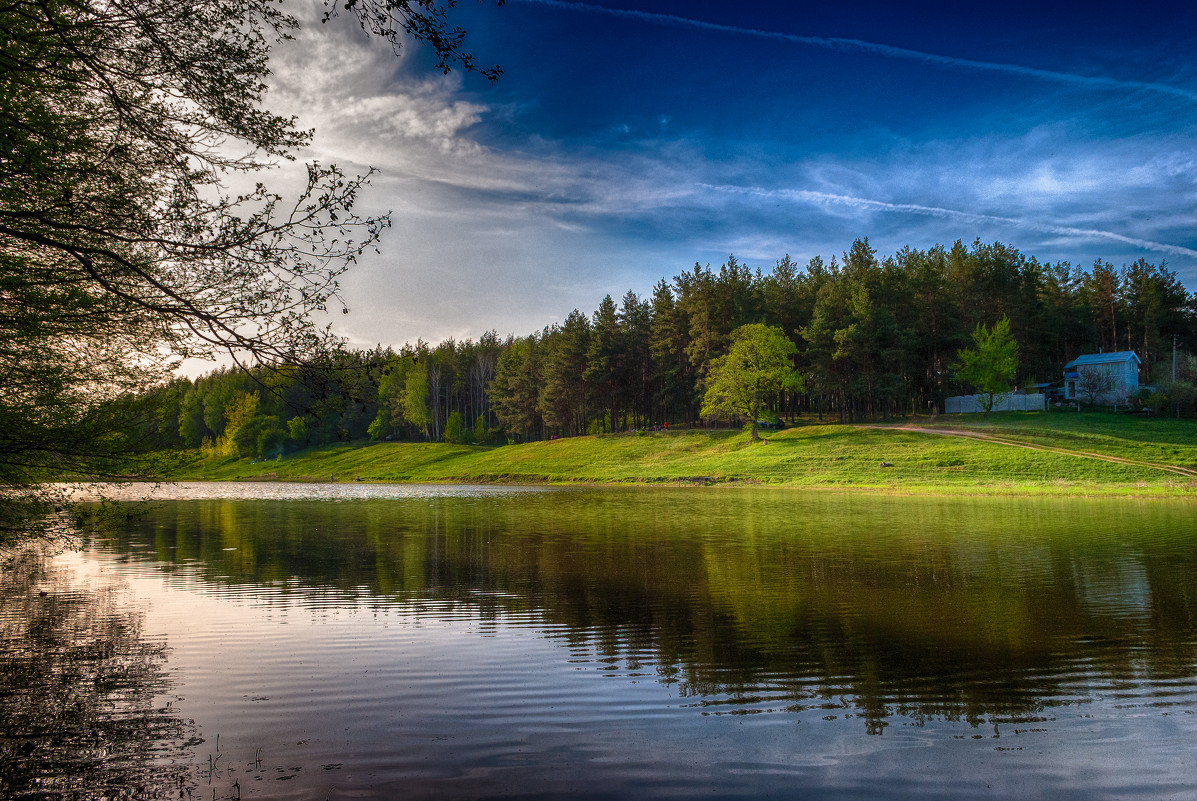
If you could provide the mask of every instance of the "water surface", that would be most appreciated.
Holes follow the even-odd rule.
[[[126,703],[120,717],[142,742],[126,757],[158,768],[143,781],[180,782],[173,770],[190,754],[189,792],[216,798],[668,797],[891,798],[1197,798],[1197,536],[1192,502],[1065,499],[905,498],[763,489],[542,489],[358,485],[204,484],[162,488],[159,501],[132,522],[91,535],[82,551],[56,556],[26,588],[4,594],[5,633],[20,644],[21,622],[47,600],[98,595],[130,645],[123,653],[146,664],[140,705]],[[34,736],[35,751],[6,764],[34,765],[43,744]]]

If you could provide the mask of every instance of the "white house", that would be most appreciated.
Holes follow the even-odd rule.
[[[1117,352],[1082,355],[1065,364],[1065,399],[1070,400],[1080,400],[1098,403],[1113,403],[1122,401],[1138,392],[1140,359],[1134,351]]]

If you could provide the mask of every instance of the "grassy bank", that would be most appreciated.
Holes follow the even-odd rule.
[[[767,444],[754,444],[740,431],[678,431],[580,437],[510,446],[482,447],[441,444],[383,443],[328,446],[258,463],[240,459],[197,459],[180,467],[174,478],[208,480],[250,479],[368,481],[406,482],[695,483],[742,482],[802,487],[861,488],[910,493],[971,493],[1197,495],[1197,423],[1191,421],[1147,420],[1098,413],[1056,414],[999,414],[985,420],[975,416],[938,417],[870,427],[807,423],[770,435]]]
[[[983,433],[1014,441],[1177,465],[1197,469],[1197,421],[1165,418],[1144,418],[1131,415],[1087,412],[1083,413],[1055,411],[1045,414],[1007,413],[984,418],[979,415],[953,415],[940,417],[933,421],[923,418],[913,423],[898,423],[893,425],[910,425],[936,430],[956,430]]]

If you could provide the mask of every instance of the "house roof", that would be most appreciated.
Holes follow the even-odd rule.
[[[1141,364],[1141,360],[1134,351],[1122,351],[1116,352],[1081,355],[1067,363],[1063,368],[1066,370],[1083,366],[1117,363],[1124,362],[1133,359]]]

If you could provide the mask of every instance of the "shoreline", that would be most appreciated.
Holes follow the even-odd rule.
[[[765,487],[790,490],[860,492],[900,496],[1005,496],[1197,498],[1197,421],[1142,420],[1107,414],[1069,415],[1013,413],[983,419],[954,416],[932,420],[897,420],[890,424],[843,424],[806,421],[769,434],[766,442],[751,442],[740,429],[695,429],[591,435],[496,446],[409,442],[354,442],[318,446],[284,456],[255,460],[195,452],[170,454],[171,467],[163,470],[163,479],[174,481],[455,484],[598,487]]]
[[[996,483],[975,485],[963,484],[917,485],[840,484],[784,482],[769,482],[748,478],[722,478],[705,481],[672,479],[664,480],[629,479],[625,480],[559,479],[536,479],[528,477],[501,479],[473,476],[430,479],[408,478],[369,478],[328,481],[312,476],[233,476],[217,478],[180,475],[169,478],[131,480],[120,484],[224,484],[241,483],[258,484],[369,485],[465,486],[526,487],[617,489],[671,489],[688,490],[717,489],[759,489],[783,492],[854,493],[897,497],[1045,497],[1068,498],[1124,498],[1130,500],[1197,500],[1197,485],[1128,486],[1117,484],[1059,484],[1021,485]]]

